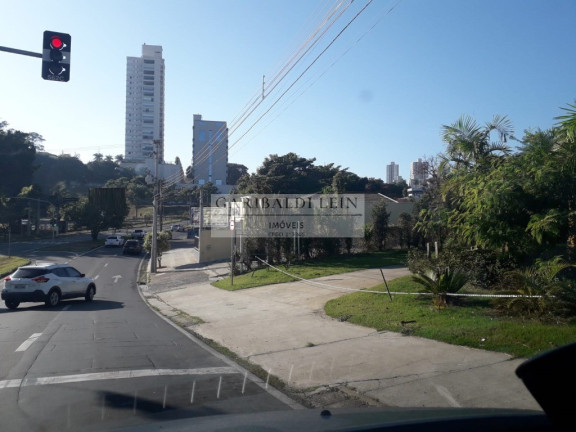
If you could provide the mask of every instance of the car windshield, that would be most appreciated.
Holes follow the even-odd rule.
[[[574,0],[252,0],[80,1],[63,4],[30,0],[9,2],[0,18],[0,413],[0,430],[112,430],[130,427],[168,427],[174,420],[203,421],[266,413],[267,427],[316,412],[336,421],[335,411],[375,412],[415,418],[426,409],[445,415],[478,413],[480,409],[530,411],[541,420],[544,410],[515,371],[527,360],[576,341],[576,37]]]

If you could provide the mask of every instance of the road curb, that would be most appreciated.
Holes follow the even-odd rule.
[[[185,329],[157,310],[152,306],[143,292],[142,288],[148,285],[137,284],[137,290],[142,300],[149,308],[153,312],[164,321],[184,335],[193,342],[230,366],[233,367],[246,376],[257,385],[273,396],[277,399],[293,409],[305,409],[306,407],[288,396],[242,366],[209,345],[198,335],[191,330]],[[142,259],[138,268],[138,272],[140,275],[141,267],[146,260]]]

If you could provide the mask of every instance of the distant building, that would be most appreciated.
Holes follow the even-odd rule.
[[[165,68],[161,46],[143,44],[141,57],[127,57],[126,82],[125,151],[124,159],[128,162],[143,162],[147,159],[154,159],[157,150],[159,162],[164,162],[164,118]]]
[[[202,185],[210,182],[217,187],[226,185],[228,156],[228,130],[226,122],[220,121],[211,121],[203,120],[201,115],[195,114],[193,120],[192,173],[195,184]]]
[[[386,183],[391,184],[397,183],[400,181],[399,170],[399,165],[392,161],[389,165],[386,166]]]
[[[411,165],[409,185],[408,193],[410,197],[417,199],[423,194],[425,185],[427,180],[429,176],[429,163],[419,158],[418,161],[412,162]]]
[[[424,161],[419,157],[418,161],[412,162],[411,165],[410,175],[410,179],[409,186],[415,186],[424,185],[428,177],[429,170],[429,166],[428,162]]]

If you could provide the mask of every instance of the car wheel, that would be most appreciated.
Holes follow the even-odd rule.
[[[93,300],[95,293],[95,287],[93,286],[89,286],[86,291],[85,298],[85,299],[87,302],[91,302]]]
[[[5,301],[5,304],[7,308],[13,310],[17,308],[19,306],[20,302],[16,301],[7,301],[9,300]]]
[[[50,307],[54,307],[58,305],[60,301],[60,296],[59,292],[55,289],[54,289],[49,292],[49,293],[45,302],[46,306]]]

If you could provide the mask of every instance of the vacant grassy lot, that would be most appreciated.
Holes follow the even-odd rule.
[[[380,330],[387,330],[442,341],[453,344],[507,353],[519,357],[527,357],[563,345],[574,342],[576,338],[576,318],[569,322],[557,323],[544,323],[534,320],[526,320],[503,316],[493,308],[491,300],[486,298],[456,298],[455,303],[440,311],[433,309],[431,296],[394,295],[391,301],[383,284],[369,290],[382,290],[383,294],[375,294],[358,292],[329,301],[325,307],[326,313],[331,317]],[[415,292],[420,289],[407,276],[389,282],[390,291]]]
[[[324,259],[312,260],[299,264],[288,266],[281,265],[277,267],[286,272],[302,278],[309,279],[336,274],[371,268],[379,268],[391,266],[404,266],[406,262],[406,251],[392,250],[367,254],[347,255]],[[213,283],[214,286],[228,290],[237,290],[272,284],[296,281],[296,279],[292,277],[273,269],[267,267],[259,269],[254,272],[235,276],[233,286],[229,277]]]
[[[10,274],[15,271],[19,267],[27,264],[31,261],[28,259],[20,257],[15,257],[13,256],[9,258],[8,256],[0,256],[0,278]]]

